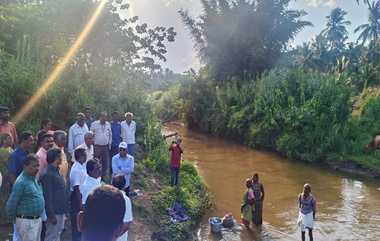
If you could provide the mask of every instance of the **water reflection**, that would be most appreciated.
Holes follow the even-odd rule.
[[[205,217],[198,234],[200,240],[237,240],[249,241],[253,240],[262,241],[277,240],[281,241],[300,240],[300,234],[296,224],[298,215],[297,196],[302,190],[303,184],[308,181],[312,186],[312,191],[317,200],[317,219],[315,233],[315,240],[332,241],[364,240],[369,241],[380,240],[380,193],[378,184],[348,178],[336,173],[317,167],[300,163],[291,162],[270,153],[255,151],[239,145],[190,131],[179,125],[168,125],[168,129],[179,132],[184,139],[185,158],[194,161],[197,167],[210,189],[214,197],[215,206]],[[211,216],[224,216],[225,213],[232,212],[235,218],[240,222],[240,205],[245,188],[244,179],[251,176],[254,172],[258,172],[266,190],[266,199],[264,203],[264,217],[265,223],[261,229],[246,230],[245,228],[237,227],[233,230],[225,231],[221,237],[210,235],[207,219]]]

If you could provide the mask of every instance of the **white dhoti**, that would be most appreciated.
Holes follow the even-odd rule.
[[[300,212],[299,211],[299,215],[297,223],[303,233],[306,229],[306,228],[311,229],[315,228],[314,227],[314,223],[313,212],[307,213],[309,214],[304,214]]]

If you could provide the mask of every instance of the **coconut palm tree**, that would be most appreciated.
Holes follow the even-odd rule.
[[[326,28],[321,32],[321,35],[325,37],[328,41],[332,49],[342,48],[344,44],[348,37],[348,32],[346,26],[350,25],[352,23],[349,21],[345,20],[345,16],[347,15],[347,12],[346,12],[340,8],[334,8],[329,16],[325,17],[328,19]]]
[[[369,14],[368,19],[368,23],[360,25],[355,29],[355,33],[360,32],[360,34],[358,38],[358,42],[362,42],[362,44],[364,44],[368,42],[370,43],[370,47],[375,44],[378,40],[380,36],[380,1],[374,1],[371,3],[367,0],[366,1],[368,6]]]

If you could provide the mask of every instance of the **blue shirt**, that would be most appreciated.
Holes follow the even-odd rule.
[[[23,170],[23,166],[28,154],[28,152],[19,147],[14,151],[14,152],[10,154],[8,162],[8,171],[16,175],[18,177]]]
[[[116,154],[112,159],[112,172],[113,176],[117,174],[123,174],[126,180],[126,187],[130,186],[130,179],[131,175],[134,170],[134,157],[130,155],[128,155],[124,158],[120,157],[120,154]]]
[[[118,147],[121,141],[121,124],[120,122],[116,122],[112,121],[111,123],[112,137],[112,146],[117,147]]]
[[[316,202],[313,196],[311,195],[309,196],[305,199],[302,194],[300,194],[299,199],[299,205],[301,212],[305,215],[310,213],[314,211],[315,210]]]

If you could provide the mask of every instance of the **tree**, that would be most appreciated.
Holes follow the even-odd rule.
[[[12,54],[16,54],[17,42],[25,35],[36,43],[31,48],[38,52],[46,66],[55,65],[59,58],[72,44],[100,1],[86,0],[14,0],[7,4],[0,5],[0,18],[8,21],[0,21],[0,43],[0,47]],[[154,70],[160,68],[156,61],[166,61],[166,43],[174,41],[176,33],[172,27],[168,28],[159,26],[151,28],[145,23],[140,23],[137,16],[128,16],[127,11],[129,7],[125,0],[110,0],[106,5],[89,37],[82,47],[73,63],[86,65],[113,64],[120,64],[127,68],[137,68],[143,70]]]
[[[152,27],[140,22],[137,16],[130,16],[125,13],[128,8],[125,0],[109,0],[86,41],[59,78],[44,95],[38,106],[34,108],[29,117],[18,124],[20,128],[33,125],[42,117],[53,117],[61,127],[72,121],[72,117],[86,105],[92,105],[96,111],[112,109],[116,108],[115,103],[124,103],[118,107],[119,111],[132,111],[148,113],[146,102],[144,94],[151,73],[157,71],[161,68],[159,61],[166,61],[166,45],[174,40],[175,35],[174,29],[159,26]],[[15,111],[19,109],[41,85],[51,71],[57,64],[75,40],[99,4],[99,0],[10,0],[0,2],[0,103],[8,106]]]
[[[234,77],[245,79],[251,79],[274,65],[282,53],[287,47],[289,41],[293,39],[297,33],[305,27],[311,25],[311,23],[300,19],[307,14],[303,11],[288,9],[289,0],[202,0],[203,14],[196,19],[190,17],[186,11],[181,10],[180,14],[184,23],[189,29],[195,42],[195,46],[202,61],[207,64],[211,72],[211,76],[221,81],[230,79]]]
[[[328,19],[326,28],[320,33],[328,40],[331,49],[336,50],[342,50],[344,47],[345,42],[348,38],[348,32],[346,26],[350,25],[351,23],[350,21],[346,21],[344,17],[348,14],[346,12],[340,8],[336,8],[331,11],[330,15],[326,17]]]
[[[376,44],[379,38],[380,34],[380,1],[375,1],[371,3],[370,4],[368,0],[366,0],[368,6],[369,14],[368,19],[368,23],[360,25],[355,29],[355,33],[360,32],[360,34],[357,41],[362,43],[362,45],[363,45],[368,42],[369,42],[370,46],[370,48]]]

